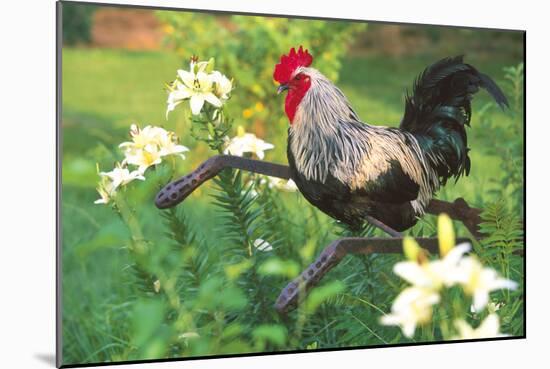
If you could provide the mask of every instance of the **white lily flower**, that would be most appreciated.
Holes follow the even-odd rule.
[[[169,133],[161,138],[159,143],[160,147],[160,155],[165,156],[175,154],[180,154],[181,159],[185,159],[185,157],[182,153],[190,150],[186,147],[177,143],[177,140],[173,133]]]
[[[136,179],[141,180],[145,180],[145,177],[143,177],[143,173],[136,170],[131,172],[125,167],[117,166],[110,172],[100,172],[99,174],[110,179],[111,183],[111,191],[116,190],[119,186],[128,184],[130,182]]]
[[[141,129],[134,123],[129,131],[133,141],[120,143],[119,147],[124,150],[125,158],[122,164],[130,164],[139,166],[139,171],[142,173],[150,166],[161,163],[161,158],[168,155],[177,154],[184,158],[183,152],[189,151],[188,147],[178,144],[177,139],[174,133],[168,131],[163,128],[149,125]]]
[[[100,172],[101,180],[97,189],[98,192],[101,198],[95,201],[94,204],[108,204],[113,196],[115,195],[118,187],[125,185],[136,179],[145,180],[142,174],[138,171],[134,171],[130,172],[127,168],[118,164],[111,172]]]
[[[453,337],[452,339],[479,339],[483,338],[504,337],[508,336],[499,332],[500,328],[498,316],[493,313],[488,315],[478,328],[474,329],[464,320],[459,320],[455,321],[455,326],[459,332],[458,336]]]
[[[97,190],[101,198],[95,201],[96,204],[107,204],[115,193],[117,188],[127,184],[135,179],[142,180],[146,180],[143,175],[147,168],[153,165],[160,164],[163,156],[175,154],[180,154],[181,158],[186,158],[182,153],[190,150],[186,147],[178,144],[177,139],[174,133],[168,131],[163,128],[149,125],[141,129],[136,124],[132,124],[130,130],[130,134],[132,141],[120,143],[119,147],[124,151],[125,159],[110,172],[101,172],[99,173],[102,178]],[[138,166],[137,170],[130,171],[127,166],[128,164]]]
[[[94,204],[108,204],[110,201],[110,195],[105,190],[100,187],[98,187],[97,190],[100,195],[101,198],[94,201]]]
[[[188,99],[190,100],[190,106],[193,115],[199,115],[204,105],[205,101],[216,107],[221,107],[222,103],[218,97],[213,92],[213,80],[212,76],[207,74],[202,67],[194,68],[193,66],[190,71],[178,70],[178,76],[181,81],[181,83],[177,81],[171,86],[174,88],[169,94],[167,104],[168,102],[167,114],[171,111],[182,101]],[[197,72],[193,71],[198,68]]]
[[[395,325],[400,326],[404,335],[409,338],[413,337],[417,325],[421,325],[430,322],[432,315],[432,306],[436,304],[440,301],[440,297],[438,293],[428,288],[414,287],[408,287],[400,293],[394,302],[390,314],[381,317],[380,323],[384,325]]]
[[[463,286],[464,292],[473,297],[473,306],[475,311],[480,311],[486,306],[489,301],[489,293],[495,290],[502,289],[513,289],[517,288],[517,283],[511,280],[500,277],[494,269],[487,267],[483,267],[476,257],[465,257],[459,262],[457,270],[458,270],[457,281]]]
[[[110,198],[109,193],[102,188],[98,186],[97,190],[100,195],[101,198],[95,201],[94,200],[94,204],[108,204],[110,200]]]
[[[263,159],[265,155],[263,151],[269,150],[274,148],[274,145],[266,142],[261,139],[257,138],[254,134],[250,133],[243,133],[242,135],[238,135],[229,140],[226,145],[226,149],[224,151],[225,154],[229,154],[237,156],[243,156],[244,153],[254,153],[259,159]]]
[[[140,134],[148,138],[152,142],[156,142],[156,143],[160,142],[163,138],[170,134],[169,133],[169,132],[163,128],[161,127],[148,125],[140,131]]]
[[[128,150],[125,155],[126,155],[125,163],[138,166],[138,172],[144,173],[146,169],[151,166],[159,164],[162,162],[160,149],[155,145],[150,144],[141,149]]]
[[[233,87],[230,79],[218,71],[212,71],[213,65],[213,60],[197,62],[194,57],[190,63],[189,71],[181,69],[177,71],[177,79],[168,87],[170,91],[168,95],[166,117],[178,105],[185,100],[189,100],[192,113],[194,115],[200,114],[205,102],[207,102],[218,108],[228,99]]]
[[[232,90],[232,82],[224,75],[218,71],[213,71],[211,75],[212,79],[215,84],[215,93],[220,99],[225,100],[229,99],[229,94]]]
[[[167,102],[166,119],[168,119],[168,114],[175,109],[177,105],[178,105],[190,97],[189,90],[185,89],[183,85],[180,81],[176,80],[172,86],[172,89],[168,96]]]
[[[411,261],[399,262],[395,264],[393,269],[394,273],[413,285],[418,287],[429,288],[438,290],[444,286],[448,287],[452,286],[458,282],[460,278],[460,273],[458,269],[458,265],[464,254],[470,250],[470,244],[464,243],[454,247],[441,259],[420,263],[416,261]]]
[[[273,249],[272,245],[266,241],[260,238],[259,238],[254,241],[253,245],[256,249],[260,251],[267,252],[272,251]]]
[[[152,126],[149,125],[141,129],[135,124],[131,124],[130,134],[133,140],[130,142],[124,142],[119,145],[119,148],[125,149],[126,151],[133,150],[142,149],[148,145],[157,145],[166,140],[170,133],[164,129],[160,127]]]
[[[97,192],[99,193],[100,197],[101,198],[95,201],[94,200],[94,204],[107,204],[110,202],[111,198],[115,193],[115,190],[111,181],[106,177],[102,177],[102,180],[97,188]]]

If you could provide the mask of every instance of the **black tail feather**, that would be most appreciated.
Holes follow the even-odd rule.
[[[483,84],[482,86],[487,90],[501,108],[509,107],[509,104],[507,98],[499,87],[488,75],[479,72],[479,76]]]
[[[483,88],[490,94],[501,108],[508,107],[508,102],[503,92],[493,80],[485,74],[479,72],[472,66],[463,62],[463,56],[456,56],[443,59],[426,68],[414,82],[412,96],[406,95],[405,111],[400,128],[414,134],[425,152],[430,164],[437,172],[442,182],[453,176],[457,178],[464,174],[468,174],[470,167],[465,126],[470,124],[471,116],[471,102],[473,95]]]

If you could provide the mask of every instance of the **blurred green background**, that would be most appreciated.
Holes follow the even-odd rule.
[[[269,309],[286,278],[275,279],[272,288],[257,295],[245,289],[225,292],[238,303],[223,309],[243,313],[242,299],[252,306],[261,298],[262,309],[249,314],[263,314],[263,319],[251,316],[252,328],[234,328],[227,317],[222,325],[233,345],[203,341],[198,347],[175,349],[168,332],[158,328],[163,323],[164,305],[153,299],[142,300],[126,270],[131,261],[124,247],[129,234],[119,217],[107,206],[96,205],[97,166],[108,171],[121,156],[117,148],[119,143],[127,140],[130,123],[159,125],[175,132],[190,149],[186,160],[178,163],[177,172],[183,174],[213,154],[205,144],[195,142],[189,135],[188,110],[179,108],[165,119],[166,98],[165,83],[174,80],[177,68],[187,68],[190,56],[197,55],[202,59],[216,57],[216,69],[234,79],[236,88],[227,106],[227,114],[234,118],[234,128],[239,125],[276,146],[267,152],[265,160],[286,164],[286,133],[288,123],[283,111],[283,97],[277,95],[271,72],[279,57],[293,46],[305,45],[315,58],[313,65],[336,82],[348,97],[360,117],[367,123],[398,126],[403,112],[404,94],[415,78],[426,66],[443,57],[465,53],[467,62],[489,75],[504,88],[511,102],[511,111],[503,112],[490,105],[488,95],[482,92],[474,99],[472,125],[468,132],[472,163],[471,175],[455,183],[449,182],[437,197],[449,200],[463,196],[471,205],[482,206],[505,197],[514,213],[522,214],[523,170],[523,88],[505,67],[515,67],[523,61],[523,37],[522,33],[435,27],[237,16],[63,4],[62,103],[62,175],[63,339],[64,363],[109,361],[182,356],[375,344],[382,343],[368,330],[347,335],[322,327],[316,330],[314,324],[338,326],[339,322],[309,320],[299,338],[291,339],[289,323],[280,321]],[[312,216],[325,227],[315,248],[317,253],[329,240],[338,236],[335,226],[326,216],[312,208],[296,193],[283,193],[277,197],[285,207],[287,218],[297,222],[287,236],[296,238],[293,247],[299,250],[316,231]],[[223,227],[201,228],[219,218],[219,209],[212,205],[212,188],[210,184],[199,189],[181,206],[202,243],[223,249]],[[147,237],[161,244],[170,242],[153,199],[159,184],[152,180],[130,185],[129,194]],[[353,261],[333,272],[334,279],[352,278],[349,269],[356,266]],[[214,257],[207,262],[221,264],[225,262]],[[360,296],[362,290],[357,286],[353,295]],[[228,326],[236,332],[226,332]]]

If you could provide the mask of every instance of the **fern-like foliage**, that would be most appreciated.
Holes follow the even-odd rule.
[[[523,234],[524,236],[523,225],[521,218],[506,207],[506,203],[502,200],[491,204],[487,204],[481,216],[482,222],[480,226],[480,230],[484,237],[480,242],[482,246],[481,254],[487,261],[493,265],[499,265],[502,269],[504,260],[508,260],[515,253],[522,251],[524,247]],[[506,270],[501,270],[507,277],[509,272]]]
[[[220,228],[222,239],[246,252],[251,256],[255,232],[261,229],[262,223],[258,217],[261,215],[262,209],[255,206],[255,197],[252,191],[252,184],[245,184],[243,180],[241,171],[226,170],[221,172],[214,181],[218,190],[213,196],[215,200],[214,204],[222,210],[222,224]],[[260,234],[257,238],[261,238]]]
[[[215,180],[216,188],[214,205],[220,209],[219,225],[217,231],[220,237],[220,247],[222,255],[220,261],[221,267],[237,264],[249,259],[250,265],[238,278],[235,282],[241,291],[246,291],[247,297],[250,302],[244,309],[237,314],[227,316],[228,321],[239,320],[244,316],[243,323],[251,329],[256,325],[276,319],[273,304],[278,292],[278,286],[274,285],[274,281],[257,274],[258,267],[271,255],[254,248],[254,242],[258,239],[276,241],[276,236],[268,225],[270,219],[266,219],[265,212],[270,203],[257,201],[258,196],[255,191],[253,181],[245,181],[241,171],[223,170]],[[276,209],[272,209],[271,213],[274,217],[281,218]],[[271,296],[267,300],[266,296]]]
[[[480,242],[481,249],[476,250],[478,255],[486,263],[497,269],[504,277],[518,282],[518,287],[515,291],[501,290],[494,295],[501,306],[499,314],[502,318],[502,331],[515,335],[522,335],[524,331],[524,317],[523,313],[524,305],[524,261],[523,257],[524,243],[524,232],[523,223],[520,217],[506,206],[506,202],[502,200],[486,206],[481,216],[483,221],[480,227],[484,237]]]
[[[187,293],[193,293],[197,291],[202,283],[210,276],[215,273],[217,260],[212,257],[209,245],[194,232],[190,219],[185,213],[183,209],[172,208],[162,213],[167,230],[166,235],[172,242],[172,250],[177,264],[172,267],[179,268],[178,279],[178,289],[183,290]]]
[[[277,254],[286,257],[291,256],[287,253],[292,249],[292,241],[290,238],[291,235],[281,230],[290,229],[290,224],[285,216],[286,210],[283,205],[280,194],[276,192],[267,185],[263,185],[259,195],[257,198],[257,204],[262,208],[262,217],[265,225],[262,233],[265,235],[264,239],[270,243],[274,249],[277,249]],[[256,186],[260,186],[258,183]]]
[[[176,210],[179,208],[172,207],[161,213],[165,223],[167,230],[165,233],[166,236],[174,241],[174,245],[177,251],[183,246],[191,244],[195,241],[196,235],[192,229],[191,230],[189,219],[182,210]]]

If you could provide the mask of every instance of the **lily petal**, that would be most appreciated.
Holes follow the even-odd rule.
[[[394,273],[402,278],[408,282],[414,285],[425,287],[432,285],[432,280],[428,277],[425,271],[422,266],[415,262],[409,261],[411,262],[399,262],[394,265],[393,269]]]
[[[169,96],[169,103],[171,98],[173,102],[175,102],[179,100],[183,100],[188,98],[191,96],[191,92],[190,89],[184,87],[184,88],[176,90],[173,91]]]
[[[191,110],[193,115],[199,115],[202,109],[205,100],[203,95],[193,95],[190,100],[190,104]]]
[[[187,87],[192,88],[195,79],[195,75],[192,73],[188,71],[182,70],[181,69],[177,71],[179,77],[182,81]]]
[[[446,255],[444,259],[446,263],[449,263],[453,265],[457,264],[464,255],[466,253],[470,251],[471,247],[471,245],[467,243],[461,243],[450,250]]]
[[[222,102],[213,94],[212,93],[208,93],[204,95],[204,99],[211,104],[216,107],[220,107],[222,106]]]

